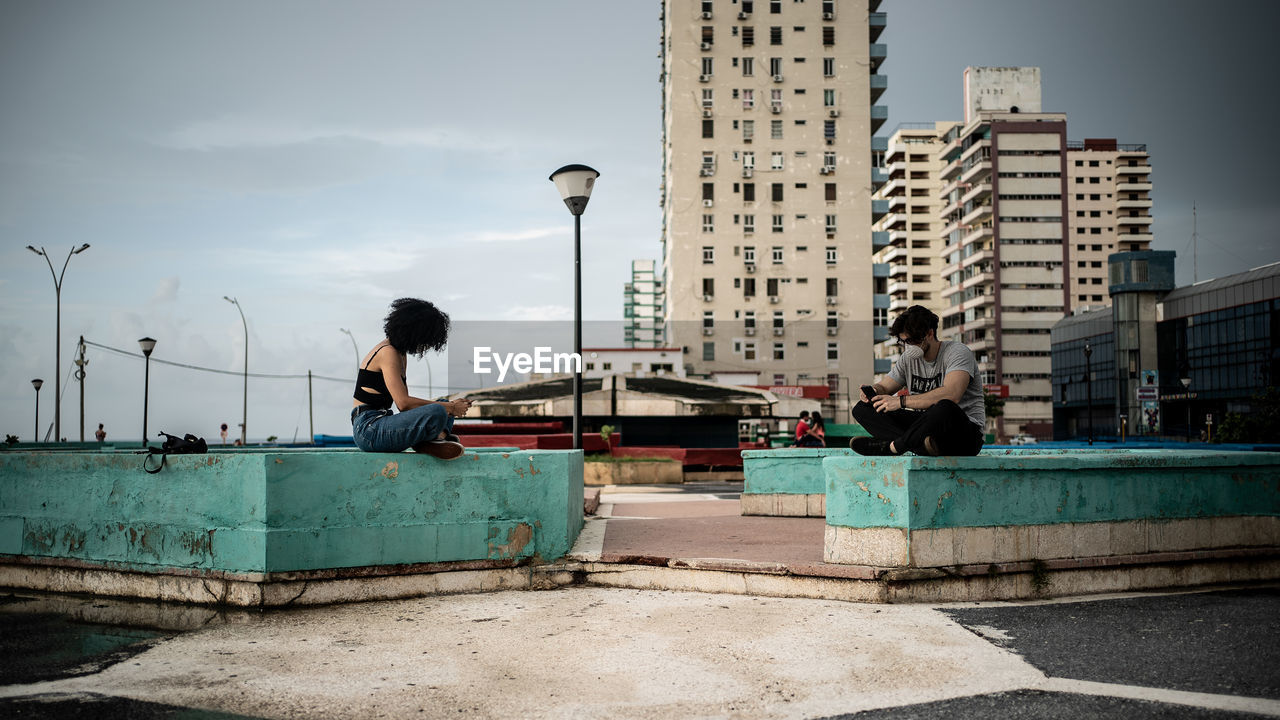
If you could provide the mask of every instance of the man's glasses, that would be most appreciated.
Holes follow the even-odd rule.
[[[914,346],[920,346],[924,341],[924,339],[905,339],[899,338],[896,343],[899,348],[901,348],[907,345]]]

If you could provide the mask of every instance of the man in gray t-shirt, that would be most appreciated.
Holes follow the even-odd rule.
[[[938,316],[920,305],[907,308],[892,324],[890,331],[905,349],[885,379],[864,388],[852,412],[854,417],[873,437],[853,439],[850,446],[862,455],[897,455],[908,451],[929,455],[976,455],[982,447],[985,422],[985,407],[976,359],[971,349],[958,342],[937,340]],[[905,387],[907,394],[897,394]]]

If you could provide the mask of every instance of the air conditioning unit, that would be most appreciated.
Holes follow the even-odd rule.
[[[705,166],[701,168],[701,176],[707,177],[714,175],[714,168],[712,167]]]
[[[777,74],[773,76],[773,81],[776,82],[782,82],[783,80],[783,75],[779,74]]]
[[[773,336],[782,336],[784,333],[784,327],[773,327]]]
[[[702,114],[703,118],[713,118],[713,111],[710,109],[703,109]]]
[[[829,117],[834,118],[838,118],[840,114],[839,109],[831,109],[829,112]]]
[[[828,175],[832,173],[834,169],[829,166],[822,166],[819,171],[821,175]]]
[[[826,329],[828,336],[836,336],[838,332],[838,327],[834,326],[828,326]]]
[[[778,104],[771,105],[771,112],[774,114],[780,114],[782,110],[782,106]]]
[[[834,13],[830,12],[824,12],[822,15],[822,19],[825,21],[830,21],[834,20]]]
[[[713,206],[713,200],[709,199],[704,199],[703,202],[703,207],[708,208],[714,207]]]
[[[833,145],[834,143],[834,138],[830,137],[829,137],[825,139],[826,144],[829,145]]]
[[[744,167],[741,175],[745,178],[751,178],[753,175],[753,167]]]
[[[713,301],[713,295],[709,294],[704,294],[703,298],[705,302],[709,302]]]
[[[711,20],[712,18],[712,13],[710,12],[702,12],[700,17],[704,20]]]
[[[710,82],[711,76],[706,74],[699,74],[699,82],[705,83]]]
[[[710,51],[712,48],[712,44],[707,42],[701,42],[700,45],[700,49],[704,51]]]
[[[713,335],[714,331],[714,327],[703,327],[702,331],[704,336],[708,336]]]
[[[748,19],[749,15],[748,13],[744,12],[739,12],[738,15],[738,19],[740,20],[744,20]]]
[[[826,304],[833,306],[837,304],[838,300],[837,296],[826,296]]]
[[[744,331],[746,336],[755,336],[756,332],[756,327],[746,327]]]
[[[771,304],[776,304],[780,303],[780,297],[778,296],[770,296],[769,300]]]
[[[749,262],[745,264],[745,269],[747,273],[753,273],[756,271],[756,267],[754,263]]]

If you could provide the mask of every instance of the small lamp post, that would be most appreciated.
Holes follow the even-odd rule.
[[[81,253],[91,246],[86,243],[77,248],[73,248],[68,254],[60,274],[55,274],[50,258],[43,247],[38,249],[30,245],[26,246],[28,250],[45,258],[54,281],[56,301],[55,353],[55,441],[59,441],[61,437],[60,426],[60,402],[61,398],[60,381],[61,375],[60,352],[60,293],[65,272],[72,255]]]
[[[144,408],[142,440],[144,449],[147,446],[147,428],[149,397],[149,360],[157,340],[148,337],[144,337],[138,341],[140,348],[145,356],[144,391]]]
[[[356,359],[356,365],[358,369],[360,366],[360,356],[357,343],[351,331],[345,328],[339,328],[340,332],[346,334],[351,340]]]
[[[236,306],[242,320],[242,324],[244,328],[245,346],[243,381],[243,402],[241,430],[241,440],[242,446],[247,444],[247,379],[248,357],[248,342],[247,323],[242,309],[237,299],[226,296],[223,296],[225,300]]]
[[[1191,416],[1191,396],[1189,391],[1189,387],[1191,383],[1191,379],[1188,374],[1180,378],[1181,385],[1183,385],[1187,409],[1187,441],[1190,443],[1192,439]]]
[[[581,285],[580,218],[586,207],[596,179],[600,176],[597,171],[585,165],[571,164],[556,170],[549,178],[555,185],[575,221],[574,256],[574,353],[579,359],[575,367],[573,384],[574,400],[573,430],[574,440],[574,449],[582,449],[582,384],[581,361],[582,346],[581,333]]]
[[[1086,343],[1083,350],[1086,361],[1086,374],[1085,379],[1086,383],[1088,435],[1088,445],[1093,446],[1092,421],[1092,404],[1091,381],[1091,364],[1090,360],[1092,352],[1091,344]]]
[[[33,442],[39,442],[39,438],[38,427],[39,427],[38,414],[39,409],[38,398],[39,392],[43,384],[43,380],[39,378],[31,380],[31,382],[35,390],[35,420],[33,438]]]

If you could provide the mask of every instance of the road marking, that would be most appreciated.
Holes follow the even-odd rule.
[[[607,519],[603,517],[587,518],[572,549],[568,555],[570,559],[586,562],[598,562],[601,556],[605,537]],[[604,512],[611,511],[611,507],[602,504],[599,509]]]
[[[1125,698],[1230,711],[1256,713],[1280,718],[1280,700],[1183,691],[1149,687],[1047,677],[1044,683],[1037,685],[1036,689],[1050,691]]]

